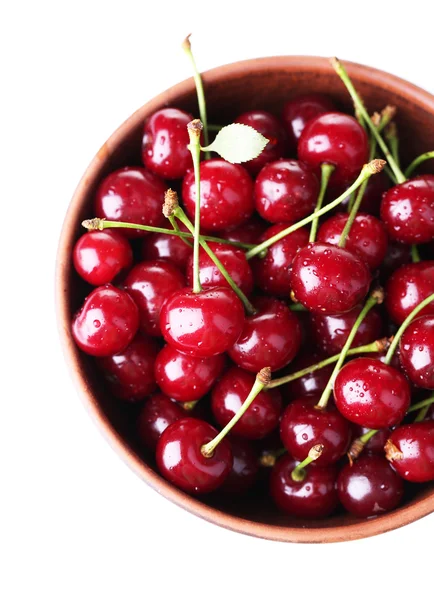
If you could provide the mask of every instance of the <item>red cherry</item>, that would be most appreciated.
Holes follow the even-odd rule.
[[[356,255],[343,248],[318,242],[309,244],[300,250],[292,262],[291,285],[296,299],[312,312],[332,315],[348,311],[361,302],[368,292],[371,278],[368,269],[363,261]]]
[[[189,288],[185,288],[171,295],[164,304],[160,316],[160,324],[163,336],[167,342],[182,352],[196,357],[207,358],[224,352],[231,348],[240,335],[244,324],[244,311],[242,303],[231,289],[222,287],[204,289],[201,293],[195,293]]]
[[[362,212],[378,217],[380,216],[380,207],[383,194],[390,188],[390,181],[386,173],[383,171],[368,179],[359,210]],[[337,208],[337,210],[347,212],[350,196],[349,196],[341,202]],[[330,201],[337,197],[336,188],[332,188],[333,197],[330,198]],[[342,190],[342,193],[345,189],[345,186]],[[325,205],[328,202],[324,202]]]
[[[162,209],[166,187],[163,181],[157,176],[144,168],[136,167],[126,167],[110,173],[101,183],[96,194],[94,210],[96,216],[114,221],[120,221],[158,227],[165,227],[165,218]],[[131,229],[122,229],[122,235],[132,238],[143,237],[148,232]]]
[[[95,356],[110,356],[125,349],[135,336],[139,325],[139,315],[137,307],[129,295],[125,292],[108,284],[93,290],[85,300],[83,306],[72,319],[72,335],[79,348],[88,354]]]
[[[147,400],[141,409],[137,422],[137,431],[141,442],[150,449],[155,451],[160,436],[167,427],[176,421],[185,417],[185,411],[178,405],[162,393],[156,393]]]
[[[228,441],[223,439],[216,448],[213,455],[209,458],[204,456],[201,450],[202,446],[211,441],[219,433],[216,429],[204,421],[188,417],[176,421],[167,427],[161,435],[158,442],[156,452],[156,459],[158,467],[163,476],[178,487],[192,494],[199,494],[211,492],[220,487],[228,475],[232,465],[232,455]]]
[[[299,161],[286,159],[267,164],[257,176],[254,189],[254,193],[256,209],[262,218],[273,223],[282,222],[294,223],[311,213],[315,207],[319,191],[319,183],[317,177],[306,165]]]
[[[132,251],[128,241],[116,231],[105,231],[90,231],[81,236],[74,247],[73,254],[74,267],[82,278],[93,286],[103,285],[109,283],[123,271],[131,267],[133,260]]]
[[[162,336],[159,323],[161,308],[167,298],[174,292],[183,288],[185,284],[185,279],[181,272],[172,264],[168,261],[164,260],[156,260],[154,261],[144,261],[135,265],[128,275],[124,283],[126,291],[130,294],[139,308],[140,322],[140,327],[142,331],[150,335],[157,336]]]
[[[361,125],[352,117],[346,114],[335,112],[323,114],[309,121],[303,131],[298,143],[298,155],[300,159],[319,172],[321,164],[326,163],[334,165],[335,169],[330,179],[330,185],[335,186],[343,185],[352,183],[359,174],[364,164],[368,162],[369,151],[367,134]]]
[[[237,367],[233,367],[225,373],[212,390],[211,408],[216,422],[223,428],[238,411],[248,396],[255,381],[255,376]],[[274,389],[269,391],[261,391],[247,410],[232,429],[232,434],[249,439],[260,439],[264,437],[277,427],[280,415],[281,403],[280,392]]]
[[[381,205],[381,218],[384,223],[391,238],[397,241],[407,244],[417,244],[429,242],[434,239],[434,175],[423,175],[397,185],[385,193]]]
[[[402,244],[398,242],[389,242],[385,257],[382,264],[380,273],[382,278],[385,279],[389,278],[393,272],[402,266],[411,262],[411,250],[410,246]]]
[[[401,324],[410,313],[415,309],[417,305],[434,292],[434,261],[422,261],[418,263],[405,265],[395,271],[387,282],[385,289],[386,294],[385,303],[387,311],[391,319],[397,324]],[[422,310],[419,315],[434,313],[434,302],[432,302]]]
[[[396,425],[403,419],[410,404],[411,394],[409,385],[405,377],[396,369],[373,358],[357,358],[345,364],[336,377],[334,385],[334,394],[336,406],[343,416],[351,422],[373,429],[379,429]]]
[[[294,481],[291,476],[292,471],[299,463],[288,455],[284,455],[273,467],[270,479],[270,493],[275,503],[281,510],[297,517],[311,519],[323,518],[333,513],[338,504],[336,485],[337,470],[335,466],[325,467],[306,467],[306,478],[301,482]]]
[[[419,387],[429,389],[434,389],[434,315],[429,316],[423,316],[416,319],[407,327],[400,341],[400,361],[406,373],[413,384]]]
[[[233,462],[231,470],[229,474],[221,486],[220,491],[233,496],[238,496],[243,494],[250,489],[256,480],[258,471],[258,456],[252,446],[248,441],[231,436],[228,436],[233,457]]]
[[[288,364],[295,356],[300,348],[301,340],[301,329],[296,315],[282,302],[275,298],[255,298],[255,307],[258,311],[252,316],[246,317],[243,329],[238,339],[232,348],[228,350],[229,357],[239,366],[249,371],[256,373],[265,365],[270,367],[272,371],[279,370]]]
[[[229,163],[221,159],[203,160],[200,165],[201,201],[200,227],[207,231],[217,231],[239,226],[251,216],[254,210],[253,193],[253,183],[248,173],[241,165]],[[182,197],[186,211],[190,217],[194,218],[196,192],[194,170],[189,170],[184,178],[182,188]]]
[[[230,241],[248,244],[258,244],[261,236],[268,226],[266,222],[260,219],[256,216],[253,216],[241,225],[229,231],[221,232],[219,236]]]
[[[192,157],[188,149],[189,139],[187,128],[188,123],[194,119],[192,115],[176,108],[164,108],[154,113],[145,123],[142,147],[142,159],[145,166],[160,177],[167,179],[178,179],[184,176],[188,168],[192,167]]]
[[[434,479],[434,424],[433,420],[401,426],[394,430],[390,437],[390,443],[386,443],[386,456],[395,470],[403,479],[414,482],[426,482]]]
[[[167,259],[174,264],[183,272],[185,271],[188,259],[192,253],[192,247],[187,245],[181,238],[175,235],[160,233],[151,233],[143,239],[141,254],[143,260]],[[180,231],[187,231],[187,229],[182,223],[178,223]]]
[[[283,397],[293,399],[305,396],[314,396],[319,397],[327,384],[332,373],[333,365],[329,365],[305,375],[286,384],[282,392]],[[288,374],[297,372],[310,366],[317,363],[325,357],[307,348],[301,355],[300,353],[291,364],[288,370]]]
[[[158,385],[162,391],[170,397],[181,402],[189,402],[198,400],[208,393],[221,373],[225,364],[225,360],[222,354],[208,358],[200,358],[183,354],[171,346],[167,344],[159,353],[155,362],[155,375]]]
[[[368,452],[374,454],[379,454],[384,456],[384,446],[391,433],[391,428],[385,428],[381,429],[370,438],[364,447],[364,452]],[[353,432],[353,440],[357,439],[361,437],[370,431],[370,428],[362,427],[358,425],[353,424],[352,428]]]
[[[291,147],[291,149],[296,150],[299,139],[304,130],[307,123],[314,118],[324,113],[330,112],[335,110],[335,106],[332,100],[325,95],[312,93],[297,97],[287,102],[284,107],[283,112],[283,120],[285,124]]]
[[[403,482],[390,467],[386,460],[382,457],[374,455],[361,456],[353,465],[348,464],[340,471],[337,482],[339,499],[347,511],[358,517],[368,517],[381,514],[394,509],[399,505],[403,495]]]

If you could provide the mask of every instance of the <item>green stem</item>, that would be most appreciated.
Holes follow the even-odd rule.
[[[315,216],[321,208],[325,195],[331,174],[334,172],[335,166],[324,162],[321,166],[321,182],[320,189],[315,209],[313,215]],[[314,242],[316,237],[318,226],[319,221],[318,217],[317,217],[312,220],[311,229],[309,238],[309,242]]]
[[[411,248],[411,253],[412,261],[413,263],[417,263],[421,260],[419,252],[417,245],[413,244]]]
[[[208,125],[208,131],[219,132],[224,126],[225,125],[209,124]]]
[[[414,159],[410,164],[405,171],[405,175],[408,179],[411,176],[414,171],[420,164],[429,159],[434,158],[434,151],[430,151],[425,153],[424,153]]]
[[[320,457],[323,451],[324,447],[322,444],[317,444],[311,448],[309,452],[307,457],[294,468],[291,474],[293,481],[297,482],[301,482],[305,479],[306,475],[305,467],[307,466]]]
[[[408,409],[407,414],[426,408],[428,410],[430,406],[434,403],[434,396],[432,396],[415,404],[414,404]],[[415,422],[418,422],[422,420],[422,419],[419,419],[419,415],[415,418]],[[426,415],[427,410],[423,416],[424,419]]]
[[[387,164],[384,169],[385,172],[387,176],[394,185],[398,184],[398,181],[393,172]]]
[[[289,304],[289,309],[294,312],[303,312],[307,311],[306,307],[300,303],[291,303],[293,304]]]
[[[360,436],[359,440],[364,444],[362,445],[366,445],[371,438],[378,432],[378,430],[372,429],[367,432],[364,435]]]
[[[396,125],[394,122],[391,122],[385,131],[385,136],[387,140],[390,150],[394,160],[400,169],[399,148],[399,140]]]
[[[168,217],[170,224],[171,222],[172,227],[175,232],[180,232],[177,222],[174,216],[172,215]],[[190,241],[185,237],[181,237],[181,240],[190,248],[192,248],[192,245]]]
[[[202,287],[200,281],[199,258],[200,240],[200,205],[201,201],[200,192],[200,137],[203,127],[201,121],[197,119],[190,122],[187,127],[188,129],[190,143],[188,147],[192,156],[195,179],[195,214],[193,234],[193,292],[198,293],[202,291]]]

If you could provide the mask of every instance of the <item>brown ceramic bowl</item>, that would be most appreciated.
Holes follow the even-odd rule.
[[[71,259],[72,245],[83,231],[80,225],[82,219],[92,217],[92,201],[98,182],[111,171],[122,166],[139,163],[143,121],[156,110],[169,105],[197,114],[196,96],[193,80],[189,79],[164,92],[143,106],[122,125],[100,149],[81,180],[70,204],[60,238],[57,261],[57,302],[58,320],[64,352],[75,382],[88,409],[111,444],[135,472],[162,495],[202,518],[232,530],[272,540],[298,542],[332,542],[367,537],[402,526],[434,511],[434,486],[425,485],[415,488],[402,506],[393,512],[368,520],[359,520],[343,514],[321,521],[302,522],[281,514],[268,502],[231,503],[191,497],[173,486],[159,475],[151,457],[143,454],[136,440],[133,426],[135,409],[114,400],[105,388],[91,358],[79,352],[70,335],[70,318],[81,302],[87,290],[74,271]],[[321,92],[331,95],[343,109],[352,110],[346,91],[326,59],[314,57],[284,56],[244,61],[216,68],[203,74],[210,122],[230,123],[240,112],[261,107],[280,116],[284,102],[294,96],[308,92]],[[434,147],[434,97],[409,83],[386,73],[364,66],[348,63],[348,71],[370,110],[380,109],[390,102],[398,107],[398,122],[404,161]]]

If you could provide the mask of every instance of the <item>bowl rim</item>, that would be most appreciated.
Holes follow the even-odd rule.
[[[55,288],[57,322],[63,353],[74,383],[85,406],[100,430],[113,448],[129,467],[150,486],[164,497],[193,514],[227,529],[252,536],[275,541],[288,542],[315,543],[346,541],[368,537],[401,527],[427,515],[434,511],[434,491],[410,505],[401,507],[390,513],[365,521],[336,526],[303,528],[266,524],[231,515],[210,506],[176,488],[149,467],[123,441],[101,410],[79,364],[79,353],[70,333],[68,303],[66,295],[65,284],[78,213],[88,189],[114,148],[144,120],[144,115],[151,113],[162,105],[171,104],[174,98],[194,92],[195,88],[193,78],[188,78],[159,94],[143,105],[121,124],[102,146],[88,166],[75,191],[68,207],[60,234],[56,261]],[[202,74],[205,85],[220,81],[227,76],[235,77],[260,71],[291,67],[293,71],[314,70],[320,73],[330,73],[332,69],[327,58],[314,56],[293,56],[289,55],[249,59],[219,66]],[[429,112],[434,113],[434,96],[421,88],[394,75],[371,67],[348,61],[343,61],[350,75],[369,84],[390,91],[399,90],[401,95],[410,97]]]

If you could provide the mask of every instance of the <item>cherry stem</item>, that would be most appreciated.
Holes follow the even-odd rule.
[[[397,129],[395,122],[391,122],[385,130],[385,137],[387,141],[392,155],[394,160],[400,169],[399,148],[399,141]]]
[[[431,294],[417,305],[415,308],[407,317],[403,322],[394,336],[384,361],[385,365],[389,365],[393,357],[395,351],[403,334],[408,326],[417,314],[431,302],[434,301],[434,294]]]
[[[243,404],[238,411],[229,422],[218,434],[215,438],[206,444],[203,445],[201,449],[202,454],[207,458],[212,457],[217,446],[222,440],[232,429],[245,413],[258,395],[269,382],[271,378],[271,370],[269,367],[265,367],[258,373],[252,388],[249,394]]]
[[[363,450],[368,441],[378,432],[378,430],[372,429],[353,441],[347,453],[347,456],[351,465],[359,456]]]
[[[273,467],[277,461],[277,459],[284,455],[286,452],[286,448],[282,448],[278,450],[266,452],[261,455],[258,462],[260,466],[265,467]]]
[[[200,282],[199,259],[200,237],[200,204],[201,200],[200,195],[200,136],[203,129],[202,123],[199,119],[195,119],[187,125],[190,143],[188,147],[192,156],[195,179],[195,191],[196,195],[195,202],[195,216],[193,234],[193,292],[198,293],[202,291],[202,287]]]
[[[306,312],[307,310],[307,308],[303,305],[300,303],[291,303],[293,304],[289,304],[289,308],[291,311],[298,312]]]
[[[343,193],[336,199],[304,219],[292,225],[256,246],[245,254],[248,261],[249,260],[285,237],[323,215],[332,210],[337,206],[354,191],[366,180],[373,175],[380,172],[384,167],[386,161],[379,159],[375,159],[364,166],[354,183]]]
[[[315,216],[321,208],[325,195],[328,186],[329,180],[331,175],[335,169],[335,166],[324,162],[321,166],[321,180],[320,189],[315,209],[313,215]],[[309,242],[314,242],[316,237],[318,227],[319,219],[317,218],[312,219]]]
[[[407,414],[420,410],[420,411],[415,420],[415,422],[419,422],[424,419],[429,408],[434,402],[434,396],[433,396],[414,404],[408,409]],[[421,413],[423,409],[424,413]]]
[[[314,461],[318,459],[321,455],[324,449],[324,445],[320,444],[317,444],[310,449],[307,457],[295,467],[291,473],[291,478],[296,482],[301,482],[305,479],[307,474],[305,468],[307,466]]]
[[[218,132],[224,127],[225,127],[224,125],[210,124],[208,124],[208,131]]]
[[[374,305],[383,301],[384,297],[383,291],[380,289],[376,289],[371,293],[356,320],[349,334],[327,384],[316,407],[318,409],[322,410],[326,408],[333,389],[334,382],[337,375],[342,366],[357,332],[365,317]]]
[[[176,220],[174,216],[172,215],[168,216],[168,217],[170,224],[171,224],[174,231],[178,232],[180,231]],[[192,248],[192,245],[190,241],[185,237],[181,237],[181,240],[190,248]]]
[[[413,263],[417,263],[421,260],[419,252],[417,245],[413,244],[411,248],[411,255],[412,261]]]
[[[425,153],[424,153],[414,159],[410,164],[405,171],[405,175],[408,179],[411,176],[414,171],[420,164],[429,159],[434,158],[434,151],[430,151]]]
[[[406,181],[406,178],[394,159],[388,147],[377,130],[364,106],[362,101],[353,84],[345,68],[337,58],[332,58],[330,61],[336,72],[344,84],[360,114],[363,116],[364,120],[385,156],[391,168],[398,183],[402,183]]]

